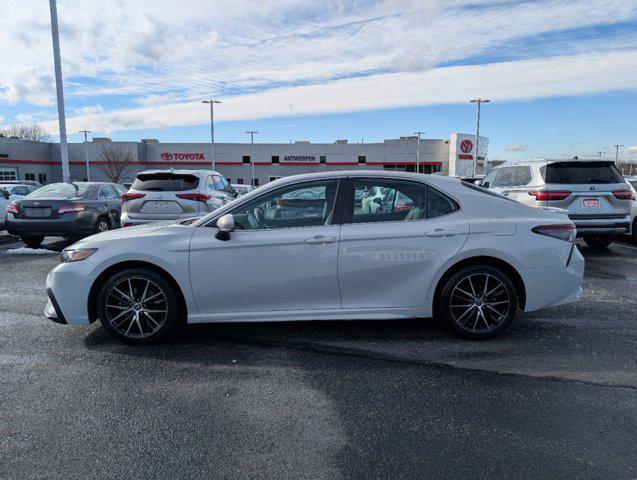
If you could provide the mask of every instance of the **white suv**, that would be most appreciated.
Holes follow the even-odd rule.
[[[128,226],[165,220],[178,220],[202,216],[235,199],[237,195],[224,176],[217,172],[210,170],[147,170],[139,173],[128,192],[122,196],[121,226]]]
[[[578,236],[582,237],[591,248],[606,248],[617,234],[628,233],[631,221],[630,215],[631,203],[635,195],[612,161],[593,159],[551,160],[539,159],[522,162],[507,163],[492,170],[481,182],[481,186],[525,204],[540,207],[550,206],[567,210],[569,217],[577,227]]]

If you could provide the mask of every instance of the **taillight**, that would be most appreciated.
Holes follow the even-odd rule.
[[[407,204],[405,205],[399,205],[395,206],[395,210],[396,212],[400,211],[404,211],[411,210],[412,206]]]
[[[620,199],[629,200],[633,200],[635,199],[631,190],[620,190],[618,191],[613,191],[613,195],[617,198]]]
[[[576,226],[573,224],[554,224],[552,225],[542,225],[534,227],[532,230],[535,233],[545,235],[566,241],[573,242],[576,236]]]
[[[18,214],[18,208],[16,204],[15,203],[11,203],[6,206],[6,213]]]
[[[187,193],[185,194],[176,194],[176,198],[177,197],[182,199],[191,200],[202,202],[206,202],[212,198],[211,196],[207,194],[196,193]]]
[[[542,201],[563,200],[570,196],[571,192],[563,191],[532,191],[528,194],[535,197],[535,200]]]
[[[134,193],[124,193],[126,194],[122,194],[121,197],[122,201],[132,200],[137,199],[143,198],[145,195],[146,194]]]
[[[60,206],[58,210],[58,214],[75,213],[77,213],[85,210],[85,206],[83,205],[62,205],[64,206]]]
[[[280,198],[277,202],[277,205],[280,206],[285,206],[285,200],[281,199]]]

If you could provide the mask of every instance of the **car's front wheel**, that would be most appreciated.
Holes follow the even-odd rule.
[[[104,282],[97,299],[97,305],[100,321],[107,331],[120,340],[128,343],[139,344],[145,344],[154,342],[166,336],[177,324],[178,316],[178,299],[171,284],[162,276],[154,271],[140,268],[133,268],[120,271],[114,274]]]
[[[585,242],[591,249],[604,249],[608,247],[612,243],[613,239],[612,237],[604,236],[587,236],[583,238]]]
[[[483,339],[490,338],[500,333],[508,327],[516,314],[518,303],[518,296],[513,283],[507,275],[499,269],[489,265],[473,265],[462,268],[449,277],[443,287],[439,308],[439,312],[454,332],[466,338],[473,339]]]
[[[32,248],[38,248],[44,240],[44,236],[22,236],[21,239],[26,245],[27,247]]]

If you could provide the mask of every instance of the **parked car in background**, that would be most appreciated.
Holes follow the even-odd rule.
[[[630,212],[633,193],[612,161],[595,159],[559,160],[539,159],[511,164],[504,164],[493,169],[483,180],[481,186],[521,203],[539,207],[549,206],[565,209],[577,227],[577,232],[591,248],[605,248],[610,244],[615,236],[629,231],[631,221]]]
[[[237,196],[241,196],[246,194],[254,190],[256,187],[253,186],[248,184],[231,184],[231,185],[233,189],[237,194]]]
[[[5,230],[6,207],[13,201],[24,197],[38,188],[29,185],[15,184],[12,183],[8,184],[4,182],[0,184],[0,230]]]
[[[235,199],[237,194],[224,176],[217,172],[209,170],[149,170],[138,173],[136,178],[128,192],[122,196],[122,226],[128,226],[167,220],[182,220],[207,214]]]
[[[62,263],[50,272],[46,282],[49,301],[44,314],[54,322],[85,326],[98,319],[109,333],[128,343],[148,343],[168,335],[179,323],[303,320],[428,318],[436,315],[458,334],[468,338],[489,338],[507,329],[519,309],[529,311],[579,300],[585,261],[574,244],[575,227],[564,212],[528,207],[457,179],[401,172],[350,171],[291,176],[276,180],[190,224],[158,224],[138,227],[133,235],[125,231],[108,232],[85,239],[62,251]],[[408,197],[414,208],[368,214],[354,209],[357,190],[368,191],[376,186]],[[283,217],[274,216],[280,199],[304,197],[308,190],[314,191],[319,215]]]
[[[281,197],[276,199],[276,207],[272,210],[273,218],[300,218],[319,217],[324,214],[324,208],[326,201],[325,194],[334,196],[336,192],[334,192],[320,188],[310,187],[303,189],[296,189],[290,192],[284,193]]]
[[[632,236],[633,240],[637,241],[637,176],[630,177],[626,177],[626,181],[630,186],[632,190],[633,194],[633,199],[631,203],[631,221],[629,233]]]
[[[42,187],[42,184],[39,182],[31,180],[12,180],[8,181],[4,180],[0,182],[0,183],[5,184],[12,184],[27,185],[38,188]]]
[[[40,245],[46,236],[60,236],[75,239],[120,227],[121,196],[126,190],[120,185],[101,182],[75,182],[73,183],[56,183],[47,185],[21,199],[11,202],[6,208],[6,228],[9,233],[20,237],[26,245],[34,248]]]

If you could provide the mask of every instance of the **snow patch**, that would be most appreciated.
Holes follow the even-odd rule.
[[[55,251],[41,248],[35,249],[27,247],[18,247],[20,248],[7,249],[6,252],[8,254],[31,255],[54,254],[60,253]]]

